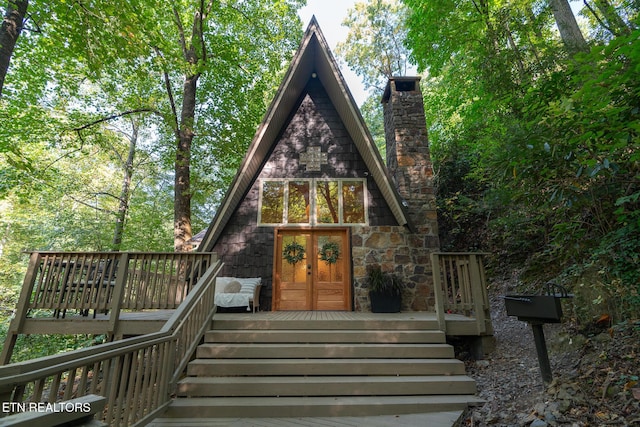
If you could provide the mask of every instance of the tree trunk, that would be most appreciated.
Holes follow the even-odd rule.
[[[572,11],[568,0],[550,0],[549,2],[557,25],[563,42],[568,52],[572,55],[581,52],[586,52],[590,51],[579,27]]]
[[[127,158],[123,166],[124,174],[119,202],[118,213],[117,211],[116,222],[112,244],[112,249],[115,251],[120,251],[121,247],[125,221],[128,211],[131,192],[131,184],[133,172],[133,164],[135,156],[138,134],[138,127],[134,120],[132,120],[132,133],[129,137],[129,150]]]
[[[2,257],[6,243],[7,243],[10,230],[10,223],[7,223],[6,227],[3,231],[2,237],[1,235],[0,238],[0,258]]]
[[[11,57],[18,38],[23,28],[24,19],[28,6],[28,0],[9,0],[4,18],[0,30],[0,95],[1,97],[5,79],[9,66]]]
[[[521,52],[514,38],[508,23],[507,21],[505,24],[505,29],[507,37],[509,44],[515,55],[515,60],[519,73],[519,80],[523,79],[526,73],[525,66],[523,62]]]
[[[180,123],[180,128],[178,134],[175,169],[174,224],[174,250],[179,251],[189,250],[185,243],[192,237],[191,220],[191,199],[190,176],[190,161],[191,147],[194,134],[193,129],[195,118],[196,95],[198,74],[185,77],[183,88],[183,99]]]
[[[194,135],[197,84],[201,71],[202,63],[206,62],[206,49],[204,41],[203,23],[213,2],[206,5],[204,0],[201,0],[193,18],[191,41],[187,43],[179,14],[174,4],[174,13],[181,36],[181,43],[185,61],[192,73],[187,72],[183,85],[183,94],[180,118],[176,132],[177,144],[175,168],[174,203],[174,250],[179,251],[187,251],[192,249],[186,243],[192,238],[191,217],[191,203],[190,170],[191,148]]]
[[[631,33],[632,29],[622,18],[618,13],[613,5],[607,0],[595,0],[594,2],[598,10],[603,17],[607,24],[606,27],[614,36],[627,35]],[[584,3],[588,5],[586,1]]]
[[[501,49],[497,34],[496,28],[494,26],[490,13],[489,5],[488,1],[484,0],[474,1],[475,7],[478,13],[485,24],[487,29],[487,38],[489,42],[491,56],[497,57]]]

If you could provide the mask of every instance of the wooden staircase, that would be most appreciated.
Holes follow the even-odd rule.
[[[155,420],[154,425],[174,424],[181,419],[186,422],[196,419],[300,417],[354,417],[382,415],[426,413],[463,410],[469,404],[477,403],[475,381],[465,375],[464,364],[454,358],[453,348],[445,342],[445,334],[438,330],[436,320],[412,319],[394,319],[393,315],[373,315],[369,318],[310,320],[290,319],[270,320],[257,314],[253,316],[239,315],[215,316],[212,329],[206,333],[204,342],[197,350],[196,359],[189,363],[186,377],[178,384],[178,394],[162,417]]]

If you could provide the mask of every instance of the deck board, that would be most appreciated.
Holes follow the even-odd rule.
[[[276,312],[238,313],[216,313],[213,319],[238,320],[276,320],[297,321],[304,320],[319,321],[334,320],[338,321],[353,320],[437,320],[434,312],[411,312],[389,313],[351,312],[343,311],[278,311]],[[467,319],[465,316],[448,315],[451,320],[458,318]]]
[[[434,312],[416,312],[382,313],[335,311],[264,311],[266,312],[218,313],[214,314],[214,321],[219,320],[293,322],[297,321],[314,322],[343,322],[347,323],[353,321],[428,321],[435,322],[437,318]],[[65,318],[39,317],[26,319],[22,333],[31,334],[79,334],[88,333],[97,334],[104,333],[109,324],[109,314],[97,314],[94,319],[92,315],[84,317],[77,314],[68,312]],[[119,317],[120,329],[124,335],[135,335],[154,332],[158,331],[171,316],[175,310],[150,310],[138,312],[121,312]],[[455,314],[445,314],[448,335],[477,335],[475,319]]]

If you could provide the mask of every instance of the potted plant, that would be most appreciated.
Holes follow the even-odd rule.
[[[368,277],[369,294],[371,306],[371,311],[375,313],[395,313],[401,310],[403,283],[397,275],[383,272],[380,266],[374,266],[369,268]]]

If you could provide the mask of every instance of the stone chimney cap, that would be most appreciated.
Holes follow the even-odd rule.
[[[390,77],[385,88],[384,93],[382,99],[382,103],[386,103],[388,101],[392,91],[391,86],[393,81],[395,91],[400,91],[404,92],[413,91],[419,90],[419,83],[422,77],[418,76],[394,76]]]

